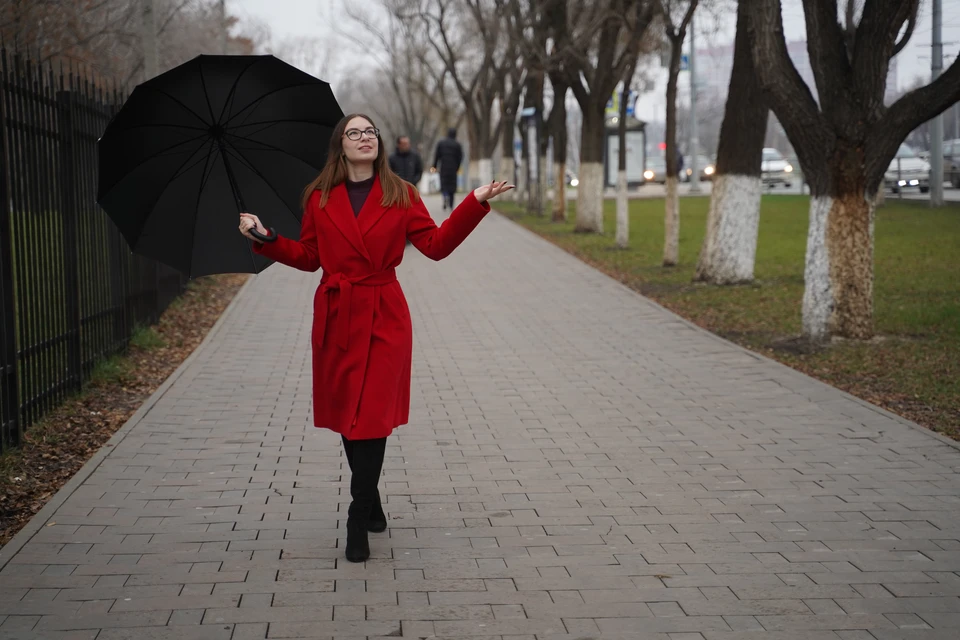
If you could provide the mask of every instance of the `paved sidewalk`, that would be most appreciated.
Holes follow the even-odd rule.
[[[152,407],[116,437],[95,470],[59,496],[0,556],[0,638],[254,640],[266,638],[435,638],[481,640],[956,640],[960,635],[960,450],[921,430],[700,331],[508,221],[491,215],[453,256],[437,265],[410,248],[400,274],[416,326],[412,420],[389,441],[383,482],[390,533],[371,535],[373,557],[361,566],[342,561],[347,470],[336,435],[311,428],[308,344],[316,275],[275,266],[250,282],[216,329]]]

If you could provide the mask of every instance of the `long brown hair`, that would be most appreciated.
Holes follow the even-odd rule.
[[[309,198],[316,189],[321,191],[320,207],[324,207],[327,203],[330,191],[347,179],[347,161],[344,154],[342,140],[348,122],[357,117],[365,119],[376,129],[375,122],[368,116],[361,113],[353,113],[342,118],[334,129],[330,141],[326,163],[319,176],[306,186],[302,195],[302,206],[305,210]],[[379,177],[383,195],[380,205],[385,207],[396,206],[407,208],[411,205],[411,190],[415,199],[419,201],[419,194],[415,188],[411,189],[412,185],[399,177],[390,167],[385,156],[385,148],[382,138],[378,133],[378,154],[373,163],[374,174]]]

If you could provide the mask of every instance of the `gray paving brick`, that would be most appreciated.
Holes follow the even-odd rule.
[[[415,334],[411,418],[389,441],[381,486],[390,520],[389,533],[371,536],[372,559],[358,566],[342,560],[344,517],[350,499],[338,436],[311,427],[309,334],[317,276],[275,266],[253,279],[219,326],[165,393],[72,494],[0,572],[0,638],[183,640],[466,638],[473,640],[937,640],[960,638],[960,451],[817,383],[712,338],[495,214],[440,266],[410,250],[398,274],[409,300]]]

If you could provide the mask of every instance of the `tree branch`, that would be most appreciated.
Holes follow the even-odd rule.
[[[808,170],[820,163],[832,137],[831,129],[824,120],[808,87],[799,74],[789,56],[786,44],[779,0],[757,0],[753,3],[753,11],[749,12],[747,23],[752,45],[752,53],[758,78],[768,102],[794,143],[803,167]],[[825,189],[826,185],[811,185]]]
[[[907,22],[906,30],[898,43],[895,44],[891,57],[893,57],[900,53],[906,45],[912,36],[916,25],[920,4],[919,2],[913,2]]]
[[[869,164],[866,168],[868,180],[875,178],[880,179],[894,156],[902,140],[921,124],[932,119],[960,100],[960,56],[958,56],[946,71],[933,82],[909,92],[888,108],[883,116],[873,127],[873,135],[867,136],[866,155]]]

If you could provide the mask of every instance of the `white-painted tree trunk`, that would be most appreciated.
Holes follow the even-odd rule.
[[[627,179],[626,170],[618,171],[616,207],[616,243],[619,248],[627,248],[629,244],[629,219],[627,189]]]
[[[549,183],[547,169],[547,160],[546,155],[541,155],[539,158],[539,171],[538,175],[541,200],[541,209],[544,215],[549,215],[548,200],[548,189]]]
[[[493,180],[492,158],[483,158],[476,161],[477,177],[477,186],[488,184]]]
[[[667,177],[666,182],[665,227],[665,236],[663,262],[663,266],[676,266],[679,261],[679,205],[678,182],[677,177]]]
[[[576,220],[576,228],[580,231],[590,231],[598,233],[603,233],[603,164],[598,162],[581,163],[579,178]]]
[[[805,337],[814,340],[824,340],[834,333],[858,339],[873,336],[873,255],[876,203],[876,194],[853,194],[838,198],[823,196],[811,196],[808,235],[805,264],[802,324]]]
[[[515,162],[513,157],[503,157],[501,161],[501,169],[498,179],[507,181],[510,184],[514,184]],[[513,189],[503,194],[506,200],[516,201],[517,195],[517,189]]]
[[[726,285],[753,281],[759,223],[762,183],[759,177],[739,175],[717,175],[713,182],[707,228],[707,234],[697,268],[696,279],[720,285]]]
[[[829,335],[830,323],[834,308],[834,299],[830,274],[830,261],[827,247],[826,238],[830,210],[834,200],[828,196],[813,196],[810,200],[808,235],[806,250],[804,279],[805,285],[802,307],[802,322],[804,335],[814,340],[822,340]]]

